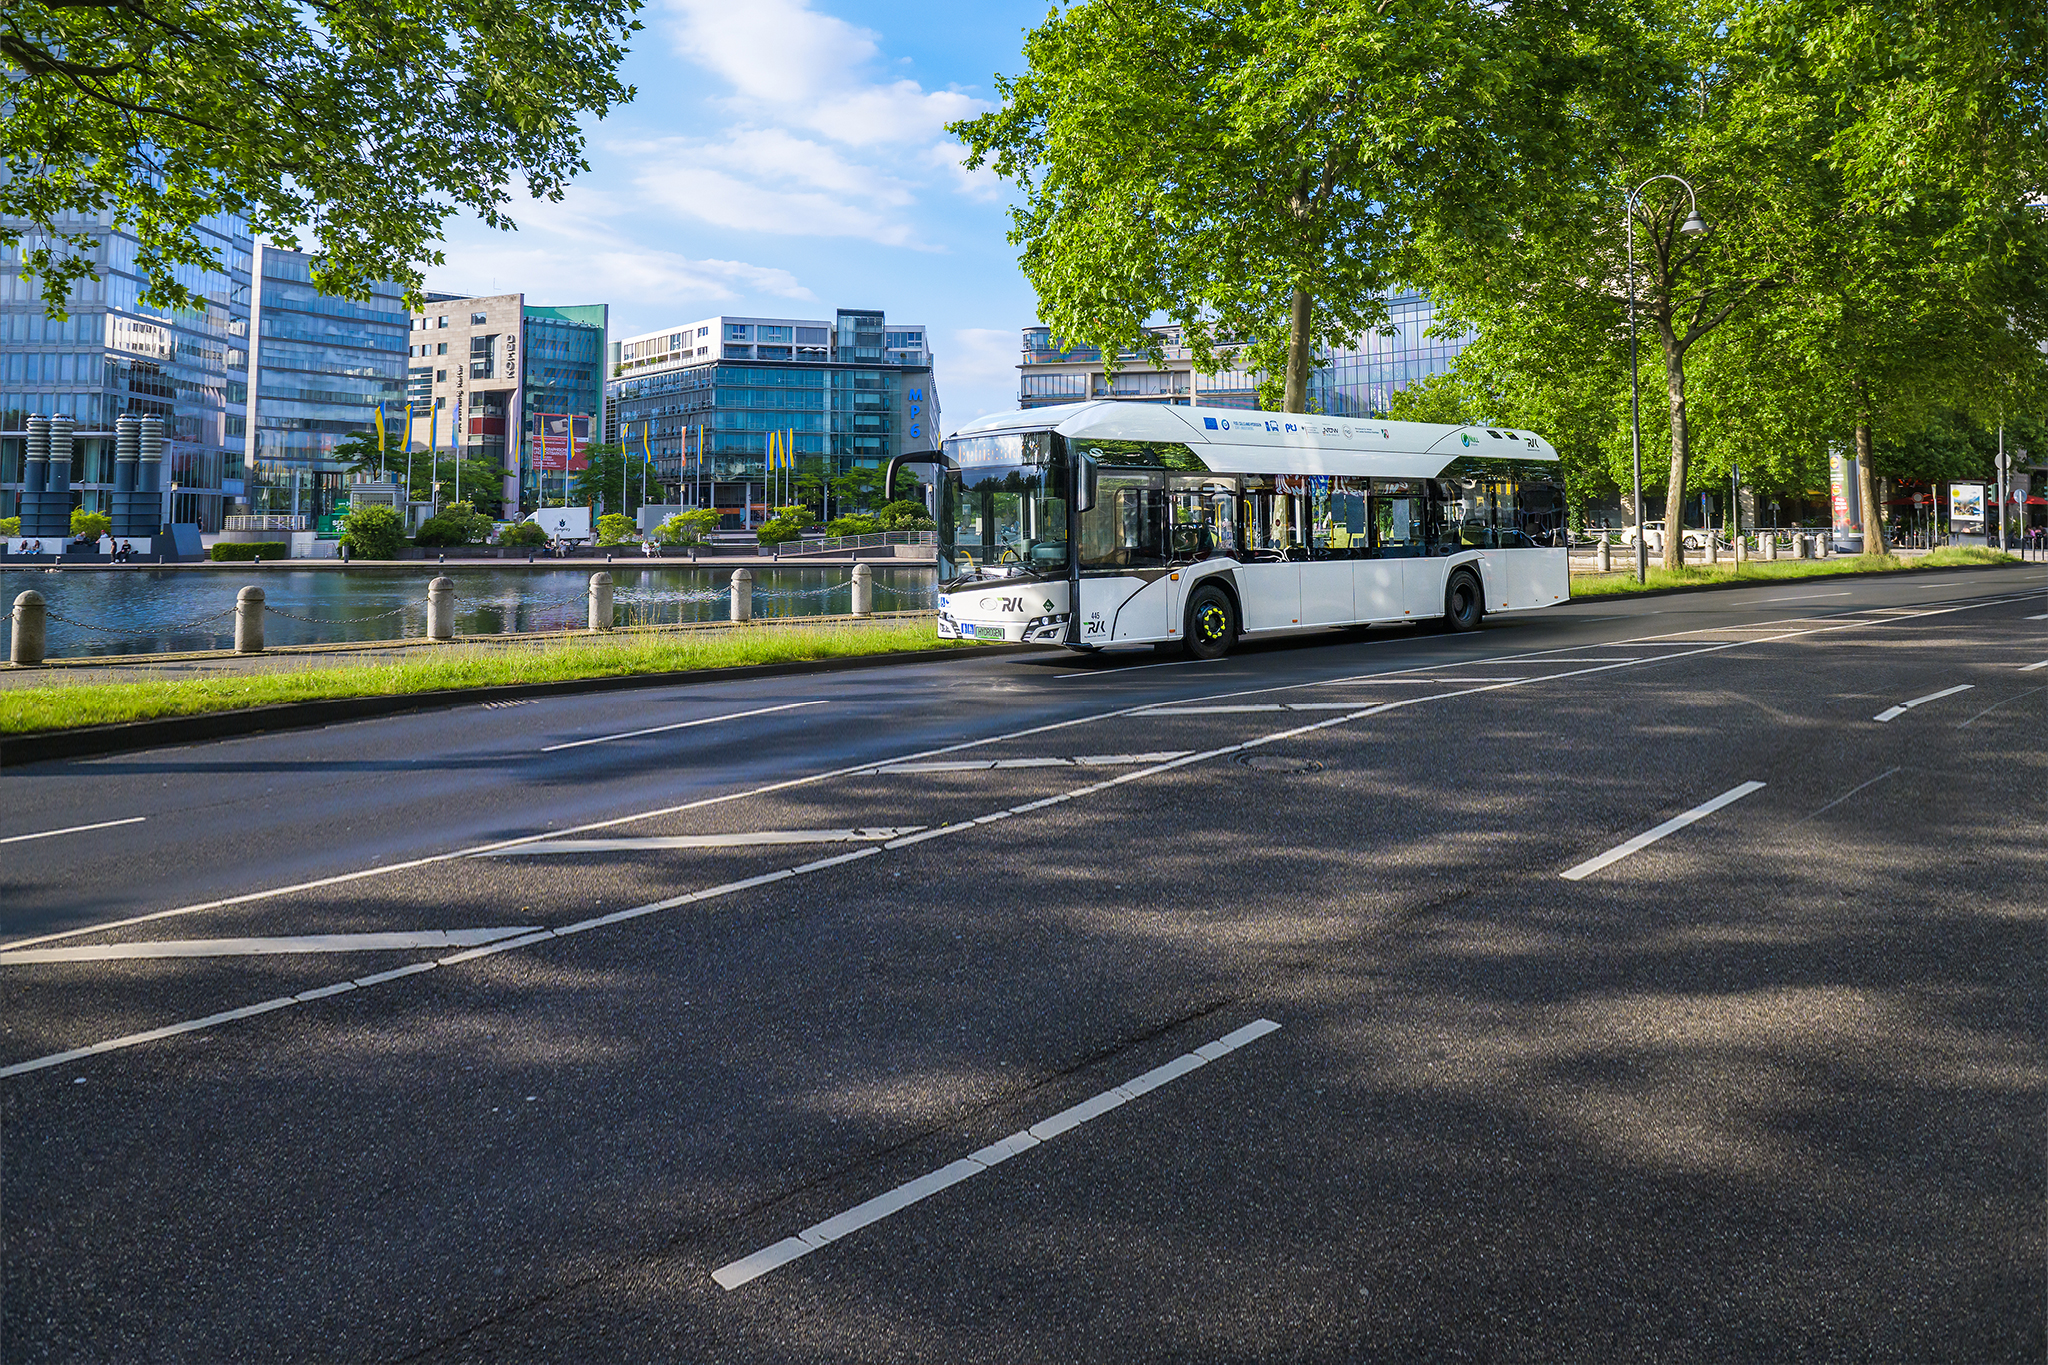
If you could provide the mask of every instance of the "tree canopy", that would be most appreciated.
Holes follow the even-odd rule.
[[[0,9],[0,79],[8,93],[0,144],[0,246],[19,247],[25,272],[39,277],[46,309],[57,315],[75,282],[94,276],[94,238],[74,218],[106,216],[140,241],[136,267],[149,281],[142,302],[166,309],[199,307],[191,268],[221,266],[199,228],[225,214],[273,243],[318,254],[313,282],[329,293],[363,299],[372,280],[404,281],[416,307],[422,266],[441,264],[441,226],[459,208],[504,229],[514,182],[536,197],[558,199],[567,181],[586,168],[579,117],[600,116],[635,93],[615,78],[641,0],[258,0],[15,0]]]
[[[1420,224],[1504,241],[1514,216],[1568,172],[1577,145],[1566,125],[1591,107],[1625,125],[1631,117],[1622,93],[1639,81],[1638,62],[1653,58],[1619,5],[1359,0],[1083,0],[1051,15],[1026,37],[1023,74],[996,77],[1003,107],[950,128],[967,145],[969,167],[988,165],[1023,191],[1012,231],[1045,322],[1062,341],[1161,358],[1161,343],[1146,325],[1158,313],[1177,323],[1201,370],[1214,372],[1218,342],[1248,342],[1242,363],[1266,376],[1267,404],[1305,411],[1308,375],[1316,349],[1344,345],[1387,320],[1383,294],[1403,277],[1403,255]]]

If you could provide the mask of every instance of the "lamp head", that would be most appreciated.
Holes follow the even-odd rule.
[[[1708,230],[1708,226],[1695,206],[1681,227],[1681,232],[1688,235],[1702,235]]]

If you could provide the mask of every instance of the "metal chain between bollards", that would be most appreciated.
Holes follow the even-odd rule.
[[[298,615],[264,604],[264,611],[304,623],[327,625],[342,624],[354,624],[387,618],[426,605],[424,598],[417,602],[409,602],[392,609],[359,617],[343,618],[316,618]]]
[[[45,615],[48,620],[60,622],[88,632],[115,638],[130,638],[138,632],[167,635],[195,631],[202,627],[232,614],[236,609],[232,606],[222,611],[187,624],[140,627],[132,626],[117,630],[111,630],[69,618],[45,608]]]

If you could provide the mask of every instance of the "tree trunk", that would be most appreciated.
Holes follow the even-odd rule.
[[[1890,550],[1883,528],[1882,505],[1878,500],[1876,479],[1872,468],[1873,444],[1872,430],[1867,409],[1859,402],[1855,431],[1855,445],[1858,468],[1859,499],[1863,516],[1863,553],[1868,554],[1888,554]],[[1856,386],[1860,400],[1863,391],[1860,380]]]
[[[1664,344],[1670,417],[1671,466],[1666,500],[1664,545],[1662,566],[1668,570],[1682,567],[1684,560],[1684,517],[1689,458],[1689,443],[1685,404],[1683,356],[1676,348],[1673,338],[1666,336]]]
[[[1305,290],[1297,286],[1293,289],[1291,302],[1289,340],[1286,366],[1283,411],[1298,413],[1306,411],[1308,379],[1311,366],[1311,336],[1312,298]]]

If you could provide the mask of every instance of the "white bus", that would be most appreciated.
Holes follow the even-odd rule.
[[[1536,609],[1569,599],[1563,492],[1554,448],[1533,432],[1185,406],[1094,402],[999,414],[972,422],[944,441],[938,475],[939,635],[970,640],[1056,643],[1080,650],[1129,645],[1177,646],[1200,658],[1220,657],[1240,639],[1382,622],[1441,618],[1454,630],[1472,630],[1485,613]]]

